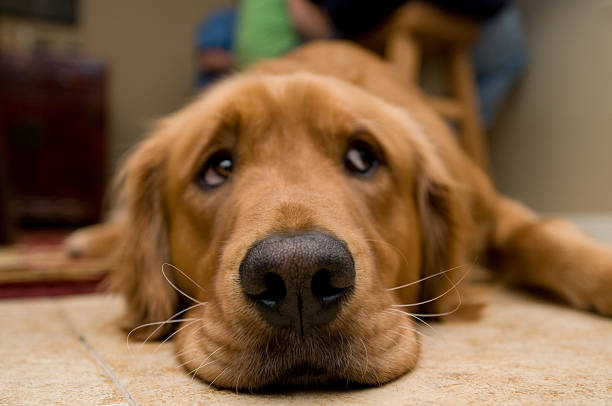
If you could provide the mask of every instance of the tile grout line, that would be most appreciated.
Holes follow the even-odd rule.
[[[61,318],[65,321],[69,328],[77,337],[104,372],[122,394],[130,406],[140,406],[140,405],[123,385],[115,374],[110,366],[105,362],[102,359],[93,347],[89,343],[85,337],[77,328],[68,317],[58,304],[57,306],[57,310]]]

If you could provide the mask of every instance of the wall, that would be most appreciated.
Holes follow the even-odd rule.
[[[541,211],[612,211],[612,0],[521,0],[517,2],[523,14],[530,51],[530,66],[501,119],[493,130],[490,138],[496,181],[502,191],[523,201]]]
[[[106,61],[110,68],[109,106],[110,110],[110,161],[115,164],[120,156],[143,135],[148,123],[153,119],[166,114],[178,108],[194,94],[194,35],[197,24],[216,6],[228,1],[196,0],[183,0],[176,2],[165,0],[80,0],[79,25],[70,27],[4,16],[0,20],[0,33],[2,46],[6,49],[25,47],[35,38],[48,38],[60,47],[69,42],[81,43],[86,53]]]

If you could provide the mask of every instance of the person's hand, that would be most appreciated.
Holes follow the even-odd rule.
[[[215,49],[210,49],[202,50],[198,53],[197,57],[198,69],[203,71],[212,72],[224,72],[233,68],[234,64],[234,57],[232,52],[221,48]]]
[[[295,28],[301,36],[307,39],[328,38],[332,36],[333,32],[332,25],[327,14],[315,5],[307,0],[288,0],[288,7],[291,20]]]

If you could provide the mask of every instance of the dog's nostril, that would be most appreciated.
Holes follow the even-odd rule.
[[[311,289],[313,296],[319,300],[325,305],[330,305],[335,304],[344,297],[352,285],[344,287],[342,286],[334,286],[332,279],[331,272],[326,269],[321,269],[315,273],[311,281]]]
[[[264,275],[265,290],[261,293],[256,295],[248,295],[252,299],[270,308],[275,308],[280,300],[284,299],[286,295],[286,288],[285,283],[281,276],[275,273],[269,272]]]

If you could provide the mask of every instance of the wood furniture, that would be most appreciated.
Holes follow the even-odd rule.
[[[469,53],[471,46],[479,32],[479,25],[477,21],[446,12],[429,4],[417,2],[409,2],[394,13],[384,29],[384,54],[396,66],[399,73],[406,76],[412,81],[418,84],[423,54],[427,49],[434,49],[447,57],[449,92],[449,97],[429,96],[429,101],[435,110],[457,126],[460,141],[467,153],[487,172],[490,168],[490,161],[487,143],[481,121],[474,72]]]
[[[8,179],[6,175],[5,162],[6,161],[2,139],[0,139],[0,246],[11,243],[13,238],[13,220],[9,210],[9,202]]]
[[[58,55],[52,54],[42,46],[30,54],[0,53],[0,141],[4,149],[3,166],[5,174],[3,183],[12,195],[4,200],[16,224],[36,227],[52,225],[71,226],[96,222],[100,216],[105,177],[106,125],[106,68],[104,64],[75,52]]]

